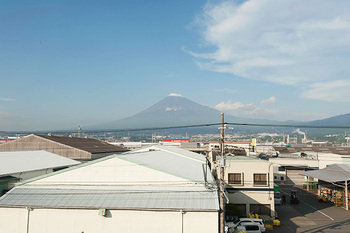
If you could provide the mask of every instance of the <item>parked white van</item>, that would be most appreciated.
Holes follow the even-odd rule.
[[[234,227],[233,231],[230,232],[237,233],[242,230],[247,232],[248,233],[262,233],[259,223],[247,222],[243,222],[239,225],[235,227]]]
[[[233,223],[233,227],[235,227],[241,225],[243,224],[241,223],[255,223],[259,225],[260,231],[261,232],[265,232],[266,230],[265,226],[262,219],[252,218],[241,218],[239,219],[234,222]]]

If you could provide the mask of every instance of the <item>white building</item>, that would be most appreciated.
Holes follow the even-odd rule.
[[[25,180],[30,179],[34,177],[40,176],[44,174],[51,173],[55,170],[65,168],[79,164],[80,162],[58,155],[45,151],[0,151],[0,196],[5,192],[10,189],[14,187],[14,183]]]
[[[226,156],[225,173],[225,177],[226,189],[230,203],[234,204],[239,208],[242,215],[245,216],[252,212],[255,213],[273,216],[275,212],[274,199],[273,170],[272,164],[267,161],[245,156]]]
[[[300,151],[299,153],[287,154],[280,154],[278,158],[270,158],[269,161],[274,164],[274,179],[276,183],[288,184],[301,185],[305,184],[306,180],[305,176],[298,174],[305,171],[312,170],[322,169],[328,166],[333,164],[346,163],[350,162],[348,156],[341,155],[332,153],[308,152],[302,155]]]
[[[195,232],[218,233],[219,207],[217,188],[210,171],[206,166],[206,159],[201,155],[177,148],[160,146],[153,146],[135,151],[106,157],[22,183],[0,198],[0,232],[56,233],[81,232],[107,233],[114,232],[137,233],[141,232],[164,233],[191,233]]]
[[[225,148],[242,148],[247,149],[249,150],[251,143],[252,142],[246,141],[225,141]],[[219,149],[220,147],[220,142],[218,141],[210,141],[209,144],[209,148],[210,150]]]

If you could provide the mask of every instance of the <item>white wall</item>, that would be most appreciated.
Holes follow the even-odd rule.
[[[188,212],[183,214],[179,211],[175,212],[157,211],[140,211],[118,210],[108,210],[106,217],[98,215],[98,210],[58,209],[35,209],[29,212],[29,233],[98,233],[109,233],[113,232],[134,233],[182,233],[192,233],[196,232],[207,233],[218,233],[218,212]],[[0,232],[19,233],[26,232],[28,212],[25,208],[0,208]]]
[[[236,185],[228,184],[226,188],[235,188],[238,190],[233,193],[228,193],[230,203],[237,204],[247,204],[247,213],[250,213],[249,204],[267,204],[271,206],[271,214],[273,217],[275,208],[274,204],[273,181],[273,171],[272,164],[266,161],[260,160],[227,160],[225,168],[225,180],[227,184],[228,182],[228,173],[242,173],[243,181],[243,185]],[[254,173],[267,174],[268,179],[268,186],[258,186],[253,184],[254,178]],[[261,191],[261,189],[265,189],[265,191]],[[268,190],[273,190],[271,191],[267,191]]]

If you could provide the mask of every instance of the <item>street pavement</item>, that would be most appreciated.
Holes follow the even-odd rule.
[[[272,230],[267,230],[267,232],[276,233],[311,233],[318,232],[325,233],[350,232],[350,212],[341,207],[337,207],[330,203],[326,203],[318,202],[317,195],[315,191],[308,192],[300,188],[289,186],[280,186],[282,194],[286,194],[287,198],[287,203],[284,205],[280,205],[276,206],[276,210],[281,223],[281,227],[276,227]],[[300,200],[300,204],[289,204],[289,199],[290,189],[295,189],[299,191]]]

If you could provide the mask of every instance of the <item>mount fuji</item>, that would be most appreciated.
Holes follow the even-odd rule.
[[[176,126],[193,125],[204,124],[219,123],[221,118],[221,112],[210,107],[201,105],[186,98],[178,94],[171,94],[152,106],[132,116],[122,119],[95,126],[92,128],[107,129],[128,129],[139,128],[162,127]],[[228,122],[255,123],[261,123],[269,124],[276,123],[276,121],[251,119],[238,117],[230,115],[225,115],[225,121]]]

